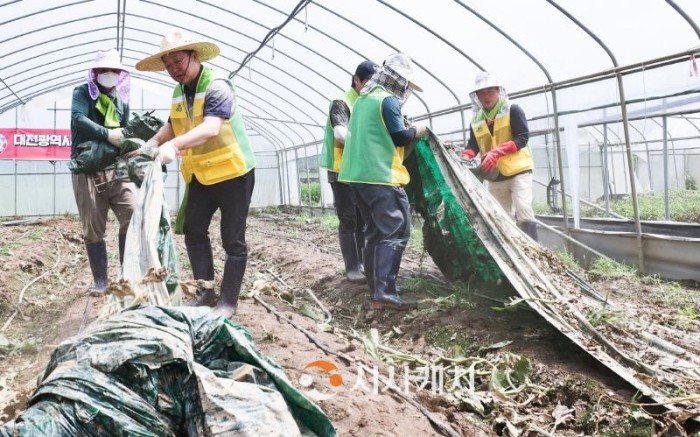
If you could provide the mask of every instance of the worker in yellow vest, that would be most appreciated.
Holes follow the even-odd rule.
[[[524,111],[518,105],[510,103],[504,88],[496,78],[487,72],[479,72],[476,77],[474,88],[470,94],[475,111],[475,115],[471,121],[469,141],[461,156],[467,160],[473,159],[478,153],[482,156],[481,168],[484,172],[494,174],[486,183],[489,191],[509,215],[514,215],[519,227],[534,240],[537,241],[537,229],[532,204],[532,173],[534,166],[531,150],[528,144],[529,131]]]
[[[159,52],[138,62],[136,68],[142,71],[166,71],[177,83],[173,92],[169,121],[146,144],[146,150],[154,147],[164,164],[173,161],[179,152],[182,156],[181,171],[187,186],[185,198],[178,214],[178,223],[184,218],[182,229],[194,278],[214,281],[213,255],[209,235],[209,226],[215,212],[220,209],[222,244],[227,255],[221,285],[221,293],[218,299],[214,290],[209,288],[200,290],[200,296],[195,305],[216,306],[215,312],[226,317],[232,316],[237,311],[238,299],[247,263],[246,223],[255,180],[254,170],[255,161],[242,116],[241,108],[237,104],[233,84],[229,79],[220,77],[211,69],[201,64],[219,55],[219,47],[213,43],[197,41],[181,30],[174,30],[164,36]]]
[[[403,187],[410,181],[409,173],[403,164],[406,146],[410,146],[414,140],[427,134],[426,126],[405,126],[401,107],[414,91],[423,91],[415,82],[412,61],[404,53],[396,53],[385,60],[382,66],[363,87],[353,107],[338,180],[350,184],[355,194],[356,201],[366,225],[365,273],[371,293],[372,307],[378,310],[388,309],[409,310],[416,308],[416,303],[404,300],[398,293],[396,282],[403,252],[410,236],[410,206]]]
[[[320,160],[320,168],[327,168],[327,177],[332,189],[336,214],[339,220],[338,230],[340,247],[348,280],[354,283],[360,283],[365,282],[362,251],[364,247],[364,230],[365,224],[357,207],[355,197],[350,185],[337,181],[338,177],[352,108],[362,88],[376,70],[377,66],[374,62],[367,60],[358,65],[352,78],[351,87],[342,95],[338,97],[331,102],[326,124],[323,147]]]

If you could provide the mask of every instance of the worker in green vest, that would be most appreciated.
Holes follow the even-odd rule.
[[[395,286],[402,256],[410,235],[410,207],[403,187],[409,182],[409,174],[403,163],[406,147],[412,145],[414,140],[427,134],[426,126],[406,126],[401,108],[414,90],[423,91],[415,82],[412,62],[404,53],[396,53],[388,58],[362,89],[353,108],[338,179],[352,186],[359,209],[366,224],[366,244],[364,255],[365,273],[371,293],[372,307],[378,310],[387,308],[402,310],[416,309],[416,302],[408,302],[401,298]]]
[[[377,66],[374,62],[367,60],[358,65],[352,78],[351,87],[342,95],[331,102],[326,124],[324,142],[319,167],[327,169],[327,177],[332,189],[336,214],[339,220],[338,228],[340,249],[344,261],[347,279],[351,282],[360,283],[365,281],[363,266],[364,230],[365,224],[357,207],[353,191],[350,185],[337,181],[340,168],[345,141],[347,136],[347,130],[352,108],[362,88],[376,70]]]
[[[208,228],[214,214],[218,209],[221,214],[221,237],[226,256],[219,299],[212,288],[201,289],[196,305],[216,306],[214,311],[228,318],[236,313],[239,295],[247,263],[247,248],[245,235],[248,212],[255,181],[255,161],[233,85],[229,79],[220,77],[211,69],[201,64],[219,55],[219,47],[211,42],[196,41],[183,31],[175,30],[164,36],[159,52],[138,62],[136,68],[142,71],[166,71],[177,83],[173,92],[169,120],[146,145],[146,150],[154,146],[164,165],[173,161],[178,153],[182,156],[181,171],[187,186],[185,198],[179,212],[178,222],[184,217],[183,231],[189,259],[195,279],[214,281],[214,266]]]
[[[470,136],[467,146],[462,153],[462,159],[469,160],[480,154],[482,158],[481,168],[484,172],[493,174],[486,183],[489,191],[509,215],[513,215],[519,227],[534,240],[537,241],[537,229],[532,204],[532,174],[534,163],[529,145],[529,131],[525,114],[520,106],[509,102],[504,88],[496,78],[487,72],[479,72],[476,77],[474,89],[470,94],[475,111],[470,128]]]

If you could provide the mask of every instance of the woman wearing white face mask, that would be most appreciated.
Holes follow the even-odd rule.
[[[101,147],[120,147],[123,129],[127,124],[130,112],[128,104],[130,76],[129,72],[120,64],[118,51],[112,49],[98,52],[96,58],[88,72],[86,83],[75,88],[73,93],[71,123],[71,158],[75,160],[77,153],[76,146],[90,140]],[[119,256],[122,263],[127,229],[136,201],[134,184],[114,178],[114,162],[96,173],[87,174],[77,169],[72,178],[74,192],[82,226],[83,235],[94,282],[89,291],[91,295],[103,295],[107,287],[107,251],[104,239],[108,212],[111,208],[119,221]]]

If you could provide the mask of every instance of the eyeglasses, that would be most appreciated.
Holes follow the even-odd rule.
[[[184,66],[186,60],[188,60],[191,54],[187,54],[176,59],[166,60],[163,61],[166,70],[170,70]]]

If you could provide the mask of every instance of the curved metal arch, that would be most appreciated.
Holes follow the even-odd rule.
[[[67,68],[82,65],[86,63],[85,61],[80,61],[82,62],[78,62],[58,67],[49,66],[51,72],[61,71]],[[34,74],[33,78],[37,76],[33,70],[31,71],[25,70],[13,75],[7,77],[6,79],[14,78],[23,74]],[[90,51],[76,56],[74,57],[89,55]],[[24,80],[21,80],[12,84],[14,85],[19,84],[24,82]],[[45,75],[50,72],[45,72],[39,75]],[[1,100],[4,97],[0,97]],[[70,59],[69,57],[65,59]]]
[[[274,93],[273,94],[281,100],[284,101],[296,109],[301,113],[306,115],[309,119],[313,120],[314,119],[310,115],[303,111],[295,105],[286,99]],[[56,70],[61,70],[73,66],[83,64],[86,62],[81,62],[79,63],[72,64],[65,66],[64,66]],[[268,89],[261,85],[251,81],[254,84],[272,93],[272,91],[268,90]],[[83,56],[88,54],[91,52],[84,52],[86,53],[81,53],[77,55],[71,56],[74,57]],[[260,99],[262,100],[269,105],[273,107],[275,106],[271,104],[271,103],[264,99]],[[307,130],[309,134],[312,138],[315,138],[314,134],[307,129]],[[133,51],[139,53],[140,51],[134,49],[130,49],[128,50]],[[24,91],[31,88],[32,87],[28,87],[28,88],[23,89],[20,91]],[[146,44],[150,44],[144,41],[140,41],[136,40],[139,42],[142,42]],[[26,72],[28,71],[24,71],[20,73],[19,74],[27,73]],[[134,58],[126,57],[130,59],[136,59]],[[0,101],[4,98],[0,97]],[[313,105],[310,101],[309,104]],[[284,114],[288,116],[290,115],[288,114]],[[290,128],[290,130],[294,131],[294,130]],[[299,138],[302,140],[303,142],[303,138]],[[17,75],[13,75],[12,77],[16,76]]]
[[[322,78],[332,85],[337,86],[329,79],[315,70],[309,67],[295,58],[290,56],[285,52],[277,49],[276,52],[281,54],[292,61],[305,68],[316,75]],[[241,32],[219,23],[200,16],[195,16],[198,18],[227,30],[256,42],[259,43],[262,42]],[[217,41],[223,45],[236,49],[244,53],[244,51],[221,40],[216,38],[213,38],[207,34],[192,29],[184,28],[190,32],[202,35],[214,41]],[[171,23],[153,18],[131,13],[127,13],[126,16],[132,16],[148,20],[155,21],[168,26],[172,25]],[[144,2],[153,4],[157,6],[172,10],[183,14],[192,16],[193,15],[174,8],[150,2],[147,0],[141,0]],[[329,59],[324,57],[326,59],[331,62]],[[319,54],[319,56],[324,56]]]
[[[276,97],[288,104],[302,114],[306,115],[311,121],[315,119],[312,117],[303,110],[290,101],[267,88],[253,81],[249,80],[248,81],[272,94]],[[258,98],[272,107],[276,107],[264,98],[258,97]],[[127,49],[134,52],[140,53],[140,51],[132,49]],[[292,118],[289,114],[288,114],[283,111],[279,111]],[[211,64],[223,69],[222,67],[214,63]],[[239,87],[249,92],[251,92],[244,87]],[[137,59],[127,56],[125,57],[128,59]]]
[[[679,6],[672,0],[666,0],[667,3],[690,25],[700,40],[700,29],[692,18]]]
[[[83,52],[78,54],[70,56],[63,57],[62,56],[61,61],[63,61],[83,56],[92,52]],[[13,66],[15,66],[30,60],[34,60],[39,58],[39,55],[38,57],[30,59],[26,59],[19,62],[13,63],[12,67]],[[5,79],[9,79],[17,76],[23,73],[29,71],[27,70],[23,70],[22,72],[5,77],[7,78]],[[83,47],[83,44],[79,45]],[[0,71],[2,71],[2,68],[0,68]],[[32,67],[32,71],[33,73],[33,69]]]
[[[34,29],[28,32],[20,34],[15,35],[9,38],[0,41],[0,44],[2,44],[15,39],[49,29],[64,25],[86,20],[110,16],[116,13],[108,13],[100,14],[78,18],[54,24],[40,28]],[[110,29],[114,26],[111,26],[107,29]]]
[[[344,17],[343,17],[334,11],[321,5],[315,1],[312,0],[311,3],[325,10],[335,16],[375,38],[394,50],[398,52],[399,49],[390,44],[385,40]],[[423,105],[427,113],[430,114],[431,112],[425,100],[416,93],[412,93]],[[266,5],[258,0],[252,0],[274,10],[276,10],[268,5]],[[431,77],[436,78],[433,74],[423,68]]]
[[[272,68],[294,80],[305,87],[314,92],[324,99],[328,98],[319,92],[314,88],[310,86],[308,82],[301,81],[298,77],[292,75],[285,70],[263,59],[259,58],[257,60],[268,65]],[[287,88],[278,81],[264,74],[260,70],[247,66],[250,70],[276,83],[282,87]],[[154,32],[127,26],[125,27],[130,30],[152,34],[157,36],[161,36]],[[157,45],[145,41],[132,38],[125,38],[125,40],[134,41],[157,47]],[[231,58],[221,54],[219,56],[224,58],[232,62],[238,62]],[[237,47],[228,45],[232,48],[244,53],[243,51]],[[310,105],[316,106],[309,101],[305,99]],[[135,49],[131,49],[129,50],[136,51]],[[145,53],[143,54],[150,55]]]
[[[85,79],[82,77],[77,77],[75,76],[85,70],[75,70],[68,73],[58,76],[54,76],[48,81],[52,81],[69,77],[75,77],[77,78],[74,80],[78,81],[82,81]],[[17,91],[20,92],[30,90],[42,84],[48,82],[45,81],[25,87]],[[4,97],[0,97],[0,102],[10,96],[8,95]],[[32,99],[27,99],[28,101]]]
[[[236,75],[241,69],[263,49],[272,38],[281,32],[282,28],[288,24],[294,17],[296,15],[307,6],[310,0],[301,0],[287,16],[283,23],[270,30],[265,36],[257,48],[253,51],[247,54],[242,61],[237,69],[231,73],[229,77],[231,78]]]
[[[35,32],[45,30],[80,21],[109,16],[115,13],[107,13],[88,16],[53,24],[24,34],[16,35],[0,42],[1,43]],[[283,52],[278,51],[286,57],[324,79],[334,86],[341,90],[343,90],[326,77],[290,56]],[[136,14],[126,13],[125,16],[131,16],[143,19],[149,21],[154,21],[166,25],[172,25],[170,23],[150,17],[146,17],[141,15]],[[199,34],[216,41],[227,47],[229,47],[239,51],[244,52],[238,48],[216,38],[212,38],[205,34],[192,30],[189,31]],[[258,41],[242,33],[229,28],[225,26],[221,26],[236,33],[256,41]],[[76,36],[84,33],[84,32],[69,35],[56,39],[63,39],[72,36]],[[102,28],[92,31],[109,30],[112,26],[108,27]],[[30,47],[27,47],[11,53],[13,54]],[[278,67],[274,67],[281,71],[283,70]],[[326,113],[318,108],[320,112]],[[133,29],[135,30],[144,31],[140,29]],[[214,25],[219,23],[212,22]],[[184,12],[184,14],[191,15]],[[127,26],[123,26],[125,29]]]
[[[26,18],[33,17],[33,16],[41,14],[45,12],[49,12],[54,10],[68,7],[83,3],[87,3],[93,0],[80,0],[73,3],[65,4],[44,9],[28,14],[18,17],[2,22],[0,22],[0,26]],[[9,6],[7,5],[11,4],[16,2],[11,2],[6,4],[0,5],[0,7]]]
[[[251,113],[258,114],[253,112],[253,108],[263,112],[268,115],[274,118],[266,109],[260,106],[251,100],[237,94],[236,98],[242,101],[246,102],[251,106],[244,106],[244,110]],[[291,145],[295,144],[294,140],[286,133],[281,129],[271,122],[267,122],[271,128],[275,129],[281,134],[288,139]],[[300,141],[304,141],[303,137],[294,129],[288,128],[289,131],[294,133],[294,135],[298,136]],[[289,115],[280,110],[283,114],[288,116]],[[311,137],[314,138],[314,134],[310,134]],[[265,103],[270,104],[266,100]]]
[[[244,107],[248,110],[248,108],[256,108],[265,112],[271,115],[263,108],[249,99],[238,94],[236,97],[239,100],[248,104]],[[303,136],[295,130],[287,126],[285,127],[303,142],[304,140]],[[275,126],[275,129],[282,133],[284,131],[276,126],[271,122],[266,122],[271,126]],[[290,141],[291,145],[295,144],[294,140],[290,139],[292,138],[286,134],[284,134]],[[309,132],[309,134],[313,139],[315,136]],[[308,128],[304,127],[303,128],[308,130]],[[269,103],[270,102],[264,102]]]
[[[270,142],[275,149],[275,153],[285,149],[284,143],[282,141],[279,136],[274,134],[268,127],[264,127],[261,123],[254,122],[256,121],[246,119],[246,123],[250,123],[251,128],[258,132],[262,135],[266,135],[266,137]]]
[[[305,24],[305,25],[346,48],[364,59],[368,58],[358,51],[332,36],[312,25]],[[241,15],[222,9],[227,12],[258,25],[266,29],[270,29],[264,25]],[[303,44],[288,36],[278,32],[278,35],[312,51],[307,45]],[[269,5],[256,2],[283,15],[285,13],[279,9]],[[437,77],[433,76],[440,83],[447,88],[450,93],[459,101],[457,97],[447,85],[441,82]],[[352,71],[347,70],[347,69],[336,64],[334,64],[346,73],[352,76]],[[419,96],[417,96],[420,101],[423,102],[427,112],[428,110],[427,106]],[[213,6],[212,4],[202,0],[197,1]],[[297,18],[292,18],[295,20],[301,22],[301,20]]]
[[[634,178],[634,173],[629,132],[629,123],[627,117],[627,108],[623,82],[621,73],[617,71],[614,73],[617,79],[620,104],[623,120],[623,129],[624,133],[626,154],[628,159],[629,175],[635,224],[635,228],[637,236],[637,252],[640,270],[643,274],[646,270],[644,260],[644,253],[642,248],[643,242],[642,240],[640,216],[637,194],[636,184]],[[616,57],[603,41],[599,37],[564,8],[559,5],[553,0],[545,0],[572,21],[582,30],[592,38],[608,55],[616,70],[619,67]]]
[[[700,127],[694,122],[693,122],[691,118],[681,114],[681,115],[678,116],[687,122],[700,134]]]
[[[64,82],[60,85],[42,89],[37,92],[30,94],[30,99],[37,95],[39,95],[59,89],[63,86],[67,86],[76,84],[82,82],[85,78],[79,77],[76,79]],[[166,82],[149,76],[132,73],[132,77],[134,77],[146,80],[150,82],[170,88],[172,84]],[[80,70],[75,70],[63,75],[53,78],[56,79],[72,76],[85,70]],[[291,138],[279,128],[273,126],[279,133],[287,138],[291,145],[295,144]],[[259,109],[264,110],[251,101],[242,97],[238,97],[242,100]],[[297,132],[293,129],[289,128],[289,130],[299,137],[299,140],[303,142],[304,138]],[[309,133],[311,138],[317,138],[309,129],[304,126],[301,127]],[[33,88],[37,85],[33,85],[19,91],[24,91],[24,90]],[[270,106],[275,107],[272,104],[264,99],[261,99]],[[80,63],[62,67],[61,69],[76,65],[80,65]],[[0,101],[8,97],[10,96],[0,97]],[[289,116],[285,111],[281,111],[284,115]],[[5,110],[3,106],[0,112],[4,112]],[[265,111],[268,115],[272,116],[272,114]],[[17,104],[13,106],[9,106],[9,110]]]
[[[292,107],[308,117],[312,120],[315,120],[295,105],[280,96],[276,93],[260,85],[253,81],[248,81],[253,84],[260,87],[268,92],[274,96],[287,103]],[[293,119],[291,115],[282,110],[278,108],[270,102],[268,100],[264,99],[255,93],[246,89],[247,88],[241,88],[249,92],[257,98],[267,103],[273,107],[287,116]],[[304,125],[299,125],[301,126],[308,130]],[[315,136],[309,131],[313,138]]]
[[[10,56],[29,49],[46,44],[48,42],[58,41],[76,36],[85,35],[85,31],[79,32],[52,39],[47,41],[43,41],[32,45],[21,47],[23,48],[1,55],[4,57]],[[54,53],[65,50],[77,47],[83,46],[87,43],[83,42],[72,45],[59,48],[50,52],[44,52],[37,56],[30,58],[29,57],[13,64],[13,66],[31,60],[44,56],[50,53]],[[87,32],[97,32],[111,29],[111,27],[102,27],[104,28],[93,29]],[[114,40],[112,38],[105,38],[105,39],[90,41],[90,43],[108,41]],[[0,70],[1,71],[9,67],[1,67]]]
[[[39,96],[56,90],[74,85],[82,81],[82,79],[73,79],[59,84],[50,86],[38,91],[33,94],[26,96],[28,101],[37,96]],[[0,106],[0,114],[1,114],[20,105],[25,104],[20,101],[15,100],[3,106]]]
[[[480,65],[474,61],[468,56],[451,44],[431,29],[416,20],[410,16],[381,0],[376,0],[381,4],[402,16],[416,25],[417,25],[430,33],[460,53],[476,66]],[[414,60],[413,62],[419,67],[433,76],[436,81],[445,87],[448,91],[455,99],[458,105],[461,105],[461,101],[457,95],[452,89],[436,76],[434,76],[421,64]]]
[[[632,123],[630,123],[630,127],[636,131],[637,131],[640,136],[642,139],[645,145],[646,155],[649,182],[650,188],[652,184],[652,175],[650,157],[650,153],[647,139],[643,132]]]
[[[252,129],[257,132],[261,135],[266,138],[275,149],[276,151],[280,151],[284,149],[284,146],[278,137],[277,137],[259,123],[246,119],[246,123],[249,123]]]
[[[325,111],[313,103],[296,92],[286,87],[276,80],[266,75],[258,70],[254,70],[258,74],[270,80],[293,93],[301,99],[305,101],[325,116]],[[242,50],[237,47],[224,42],[218,39],[199,32],[193,31],[192,32],[202,35],[211,40],[216,41],[227,47],[229,47],[244,53]],[[134,14],[127,14],[130,15],[162,23],[165,22],[158,20]],[[282,53],[287,57],[297,63],[304,66],[305,68],[310,69],[309,67],[292,58],[285,53],[280,51]],[[133,28],[127,26],[128,29],[136,31],[141,31],[153,34],[153,32]],[[237,62],[233,59],[223,55],[218,55],[221,57],[234,63]],[[267,64],[279,71],[285,71],[279,67],[269,63]],[[137,40],[137,41],[145,44],[152,45],[154,44],[143,41]],[[317,72],[315,73],[328,80],[326,77]],[[258,85],[271,92],[270,90],[262,85]],[[313,121],[313,117],[309,116],[308,114],[304,113],[306,115]],[[124,38],[127,40],[134,40],[131,38]],[[304,85],[311,88],[308,84]],[[224,26],[224,28],[232,30],[228,28]]]

